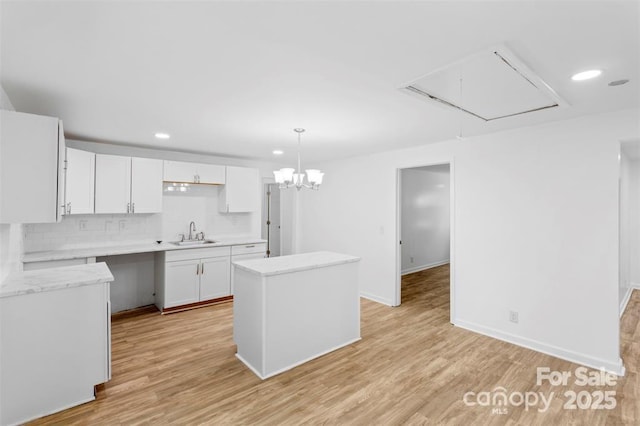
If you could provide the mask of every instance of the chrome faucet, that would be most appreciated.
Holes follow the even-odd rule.
[[[195,223],[196,222],[192,221],[189,226],[189,234],[188,239],[191,240],[193,239],[193,234],[191,233],[196,231]]]

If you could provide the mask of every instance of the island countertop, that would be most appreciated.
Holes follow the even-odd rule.
[[[114,278],[106,264],[103,262],[97,263],[62,267],[20,272],[9,275],[0,285],[0,298],[50,291],[96,284],[108,282],[112,282]]]
[[[261,259],[256,259],[233,262],[236,267],[249,272],[263,276],[270,276],[295,272],[335,265],[356,262],[361,259],[355,256],[325,251],[315,252]]]

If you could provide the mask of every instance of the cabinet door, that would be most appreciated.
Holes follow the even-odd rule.
[[[226,166],[226,180],[225,185],[221,192],[221,196],[219,200],[219,211],[231,213],[234,212],[252,212],[258,210],[259,202],[259,174],[257,169],[240,167]]]
[[[195,163],[165,160],[164,165],[163,180],[170,182],[182,182],[193,183],[195,182],[196,168]]]
[[[206,164],[196,164],[196,173],[199,178],[199,183],[204,184],[225,184],[225,167],[216,165]]]
[[[94,190],[95,168],[95,153],[69,148],[67,148],[66,153],[67,168],[66,175],[66,199],[65,214],[90,214],[94,213]]]
[[[162,211],[162,193],[163,189],[162,185],[163,175],[163,161],[159,160],[133,157],[131,161],[131,213],[158,213]]]
[[[166,262],[165,267],[165,295],[164,308],[172,307],[199,302],[200,260],[188,260],[186,261]]]
[[[110,155],[96,154],[95,173],[95,213],[128,213],[130,202],[131,170],[131,158],[127,157]]]
[[[203,301],[227,296],[231,295],[230,284],[230,257],[222,257],[202,259],[201,264],[200,289],[200,300]]]
[[[59,164],[59,120],[55,118],[2,110],[0,110],[0,223],[51,223],[56,222],[61,211],[58,195],[59,170],[64,166]],[[64,148],[64,138],[62,142]]]

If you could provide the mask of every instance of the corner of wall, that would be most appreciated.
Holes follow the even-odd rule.
[[[15,109],[4,89],[3,89],[1,85],[0,86],[0,109],[15,111]]]

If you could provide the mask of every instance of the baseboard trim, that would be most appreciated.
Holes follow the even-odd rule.
[[[85,399],[81,399],[77,401],[70,404],[66,404],[60,407],[56,408],[52,410],[48,410],[37,415],[26,418],[15,423],[7,423],[10,425],[22,425],[34,420],[57,413],[78,406],[96,400],[95,396],[90,396]]]
[[[360,297],[379,303],[389,306],[393,306],[393,303],[388,299],[379,297],[366,292],[360,292]]]
[[[625,372],[625,368],[621,358],[614,362],[605,360],[540,342],[509,333],[506,333],[492,328],[461,320],[455,320],[454,325],[461,328],[503,341],[509,343],[539,352],[568,361],[596,369],[603,369],[619,376],[624,376]]]
[[[444,265],[450,263],[450,258],[445,260],[428,264],[415,267],[401,271],[402,276],[414,273],[433,268]]]
[[[361,340],[360,336],[350,340],[302,360],[294,363],[290,365],[269,373],[263,375],[259,372],[238,353],[236,353],[236,357],[244,364],[255,374],[262,380],[264,380],[277,375],[285,372],[303,364],[337,350],[343,348],[356,342]]]
[[[633,285],[632,287],[627,288],[627,291],[623,299],[620,304],[620,310],[619,314],[621,318],[622,317],[625,311],[634,289]]]
[[[161,309],[161,313],[162,315],[180,312],[187,310],[209,306],[234,300],[232,295],[228,296],[202,301],[189,304],[172,307]]]
[[[640,290],[640,283],[631,282],[630,284],[630,288],[635,289],[636,289]]]

